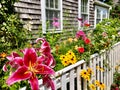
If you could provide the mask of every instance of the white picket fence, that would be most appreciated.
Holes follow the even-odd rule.
[[[97,80],[105,84],[106,86],[105,90],[110,90],[110,86],[113,82],[113,74],[115,71],[115,66],[118,64],[120,64],[120,42],[116,44],[115,44],[111,50],[109,51],[105,51],[100,54],[97,54],[91,55],[90,64],[89,62],[89,67],[93,70],[94,74],[92,75],[91,80],[90,82],[94,82],[92,81]],[[61,70],[56,72],[55,77],[53,77],[56,88],[56,90],[88,90],[87,81],[82,79],[80,76],[80,74],[81,70],[86,69],[88,66],[84,60],[80,60],[82,61],[78,61],[76,64],[72,65],[69,66]],[[42,80],[39,80],[40,90],[51,90],[49,87],[49,89],[42,85]],[[102,71],[96,69],[96,65],[97,66],[104,68],[104,72],[100,72]],[[22,88],[19,90],[26,90],[26,87]],[[97,88],[97,90],[100,90],[100,88]]]

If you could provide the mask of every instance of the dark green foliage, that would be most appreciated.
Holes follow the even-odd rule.
[[[15,2],[19,0],[1,0],[0,3],[1,3],[0,14],[0,20],[1,18],[0,23],[0,52],[7,51],[9,49],[11,49],[19,47],[23,44],[26,39],[26,32],[23,28],[23,26],[22,22],[18,19],[18,15],[15,14],[13,5],[14,5]]]

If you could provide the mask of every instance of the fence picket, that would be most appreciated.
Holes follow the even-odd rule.
[[[80,74],[81,70],[81,66],[78,66],[77,69],[77,90],[81,90],[81,79]]]
[[[74,70],[71,70],[70,73],[70,90],[74,90],[75,87],[74,82]]]
[[[63,74],[61,78],[61,89],[63,90],[67,90],[66,83],[66,74]]]

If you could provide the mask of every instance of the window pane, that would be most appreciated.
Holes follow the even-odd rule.
[[[88,0],[81,0],[81,12],[83,13],[87,13],[88,12],[87,8],[88,10]]]
[[[53,8],[54,8],[54,5],[53,2],[54,4],[53,0],[49,0],[50,4],[50,7]]]
[[[88,20],[88,15],[82,14],[82,17],[83,21]]]
[[[55,0],[55,8],[58,8],[58,0]]]
[[[103,19],[106,18],[107,18],[107,11],[104,10],[103,13]]]
[[[50,0],[46,0],[46,7],[49,7]]]
[[[97,11],[97,19],[100,19],[101,12],[98,8]]]
[[[60,12],[56,11],[54,13],[54,17],[59,18],[60,18]]]
[[[46,7],[49,7],[47,8],[46,9],[46,29],[49,30],[53,29],[54,28],[52,22],[53,24],[53,18],[57,18],[59,19],[55,22],[59,21],[57,22],[60,22],[60,9],[58,5],[59,5],[59,0],[46,0]]]

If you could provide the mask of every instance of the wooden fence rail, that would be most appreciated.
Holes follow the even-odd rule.
[[[76,64],[72,65],[69,66],[61,70],[56,72],[55,76],[53,78],[55,84],[56,90],[89,90],[87,85],[88,82],[80,77],[80,74],[81,70],[86,69],[88,68],[86,67],[90,67],[93,71],[94,72],[91,77],[90,82],[93,83],[93,81],[97,80],[105,84],[106,86],[105,90],[110,90],[110,87],[113,82],[113,74],[115,71],[115,66],[118,64],[120,64],[120,53],[119,55],[120,49],[120,42],[119,42],[113,46],[109,51],[104,51],[100,53],[102,54],[97,54],[91,55],[91,58],[89,64],[88,64],[83,60],[78,61]],[[42,85],[42,80],[39,80],[40,90],[51,90],[49,87],[49,89]],[[100,68],[104,68],[104,71],[101,71],[96,68],[98,65]],[[19,90],[26,90],[26,87],[22,88]],[[101,89],[97,87],[96,90],[100,90]]]

